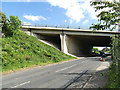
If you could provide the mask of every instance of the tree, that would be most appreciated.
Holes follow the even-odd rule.
[[[120,29],[120,24],[119,26],[120,20],[120,16],[119,18],[120,14],[120,2],[116,2],[115,0],[113,2],[103,1],[103,0],[98,2],[96,1],[91,1],[91,6],[94,6],[95,10],[96,11],[97,11],[101,10],[106,9],[105,11],[102,11],[96,16],[100,19],[98,19],[99,23],[95,24],[91,24],[93,25],[89,28],[94,30],[98,29],[96,30],[101,30],[110,29],[111,31],[117,28],[116,27],[117,25]],[[114,59],[113,57],[113,62],[115,62],[115,64],[113,63],[115,67],[116,72],[117,70],[116,75],[117,73],[119,79],[120,76],[120,36],[119,34],[117,38],[115,37],[114,36],[112,40],[113,40],[112,44],[114,48],[114,52],[112,56],[116,57]],[[120,87],[120,78],[118,81],[118,87]]]
[[[18,17],[19,16],[10,16],[10,19],[9,24],[13,30],[17,30],[21,28],[21,22]]]
[[[100,19],[98,19],[99,23],[95,24],[91,24],[93,25],[89,28],[94,30],[98,29],[96,30],[101,30],[110,29],[111,31],[115,29],[116,29],[116,25],[118,25],[120,20],[119,16],[120,14],[119,13],[120,9],[119,6],[120,8],[120,3],[115,1],[113,2],[105,1],[102,0],[98,1],[91,1],[91,6],[94,6],[95,10],[95,12],[100,11],[98,10],[103,10],[103,9],[106,11],[102,11],[96,16]]]
[[[5,14],[0,11],[0,24],[4,33],[5,29],[6,30],[7,23],[7,19]]]
[[[0,13],[1,17],[0,18],[0,22],[2,25],[2,32],[7,36],[11,36],[12,35],[14,30],[17,30],[21,28],[21,22],[18,17],[19,16],[10,16],[10,20],[8,19],[7,18],[5,14],[1,12]]]
[[[93,48],[92,51],[94,52],[98,52],[98,48]]]

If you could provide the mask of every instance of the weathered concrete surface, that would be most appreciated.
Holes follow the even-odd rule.
[[[60,28],[44,27],[39,27],[27,26],[23,26],[23,30],[24,30],[28,31],[27,30],[36,34],[39,35],[40,39],[45,41],[51,44],[55,47],[67,54],[72,54],[78,56],[87,56],[91,55],[92,47],[95,46],[111,46],[111,37],[109,36],[112,36],[116,34],[120,34],[118,32],[104,31],[95,31],[79,29],[72,29]],[[32,33],[29,34],[32,35]]]
[[[92,49],[93,45],[92,47],[88,42],[84,42],[83,40],[78,39],[71,36],[67,35],[67,40],[66,40],[68,51],[68,53],[78,56],[90,56],[91,54]]]

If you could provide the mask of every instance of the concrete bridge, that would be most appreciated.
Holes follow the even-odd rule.
[[[45,27],[41,27],[27,26],[22,26],[22,30],[27,32],[28,30],[30,33],[30,35],[34,34],[41,40],[43,40],[51,44],[55,47],[67,54],[72,54],[76,56],[87,56],[91,55],[91,53],[93,46],[107,46],[111,47],[111,36],[115,35],[120,34],[119,32],[113,31],[95,31],[79,29],[62,28]]]

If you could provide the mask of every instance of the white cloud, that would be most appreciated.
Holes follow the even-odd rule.
[[[95,12],[95,9],[94,8],[90,6],[90,1],[92,0],[47,0],[47,2],[48,2],[53,6],[57,6],[61,8],[64,8],[66,11],[65,15],[69,17],[70,19],[70,23],[74,21],[76,21],[76,23],[80,22],[81,19],[85,18],[85,13],[89,15],[92,19],[98,19],[97,16],[98,15],[100,11],[99,12]],[[110,1],[112,0],[108,0],[106,1]],[[106,10],[108,10],[107,8]]]
[[[38,16],[28,15],[24,15],[23,17],[29,20],[35,21],[44,20],[48,20],[46,18],[42,16]]]
[[[86,20],[82,23],[85,24],[89,22],[89,20]]]
[[[84,19],[84,16],[82,8],[80,7],[80,3],[78,1],[80,0],[46,0],[53,6],[59,6],[60,8],[64,8],[66,11],[65,15],[66,13],[66,17],[67,15],[70,19],[70,23],[73,23],[71,22],[76,21],[77,24],[83,17]]]
[[[67,21],[68,20],[64,20],[65,24]]]
[[[80,22],[81,19],[85,18],[85,14],[87,14],[88,17],[88,15],[93,19],[97,19],[96,15],[101,11],[97,12],[95,12],[94,8],[90,6],[90,1],[92,0],[4,0],[2,1],[6,1],[11,2],[11,1],[20,2],[48,2],[53,6],[57,6],[61,8],[64,8],[66,10],[65,15],[69,17],[70,19],[70,23],[75,21],[76,23]],[[41,18],[42,18],[42,16],[31,16],[29,15],[24,18],[28,18],[28,19],[33,21],[38,20]],[[113,1],[111,0],[106,0],[109,1]],[[43,16],[44,19],[43,20],[47,18],[45,18]],[[118,1],[120,0],[116,0]]]
[[[74,23],[73,22],[73,20],[70,20],[70,24]]]

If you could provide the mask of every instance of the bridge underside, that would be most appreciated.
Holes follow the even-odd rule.
[[[73,35],[75,36],[71,35],[66,36],[67,40],[66,41],[68,49],[68,53],[75,54],[73,55],[80,56],[90,56],[92,51],[93,46],[111,46],[110,43],[111,41],[110,37],[106,37],[96,36],[87,36],[83,35],[77,36]]]
[[[40,39],[45,41],[51,44],[55,47],[67,54],[68,53],[72,54],[76,56],[90,56],[92,51],[93,46],[108,46],[110,47],[111,40],[110,36],[100,36],[84,35],[75,35],[59,34],[48,34],[44,33],[46,34],[42,33],[43,34],[37,33],[37,37]]]

